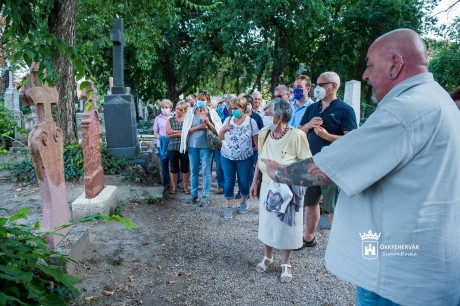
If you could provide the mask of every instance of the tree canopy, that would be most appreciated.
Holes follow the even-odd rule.
[[[344,81],[355,79],[360,80],[365,67],[364,58],[368,47],[376,37],[395,28],[408,27],[422,34],[433,28],[436,20],[430,14],[439,0],[251,0],[169,0],[163,1],[125,0],[0,0],[0,4],[5,21],[2,38],[9,60],[29,65],[33,61],[40,61],[47,70],[47,75],[51,82],[58,79],[59,65],[73,65],[77,80],[83,76],[94,79],[100,94],[108,90],[108,79],[112,72],[112,43],[108,37],[113,18],[124,18],[126,43],[125,54],[125,85],[131,87],[132,93],[146,101],[154,101],[167,97],[175,102],[181,94],[195,93],[204,88],[214,95],[260,90],[266,99],[271,97],[275,85],[293,83],[299,64],[305,63],[306,74],[314,81],[322,71],[336,71]],[[449,28],[437,29],[445,32],[449,39],[445,41],[429,41],[430,67],[438,81],[448,90],[460,84],[459,67],[459,19]],[[61,12],[55,9],[64,3],[75,3],[76,17],[73,25],[75,32],[75,43],[60,34],[53,25],[54,17]],[[56,60],[65,53],[71,61],[65,64]],[[61,107],[70,107],[73,99],[68,99]]]

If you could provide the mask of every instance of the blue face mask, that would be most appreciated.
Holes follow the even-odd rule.
[[[302,99],[304,96],[304,94],[303,89],[298,88],[294,88],[293,92],[294,96],[295,99],[298,100]]]
[[[242,114],[241,111],[242,110],[236,109],[238,110],[233,110],[232,113],[233,116],[238,119],[239,118],[240,118]]]
[[[196,103],[197,106],[200,110],[205,108],[206,104],[206,102],[204,101],[197,101],[197,105]]]

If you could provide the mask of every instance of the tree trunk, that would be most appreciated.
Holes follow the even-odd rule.
[[[74,68],[66,54],[59,53],[59,57],[54,61],[58,76],[56,86],[59,93],[59,103],[57,108],[56,119],[57,124],[62,131],[65,145],[78,142],[75,108],[74,100],[75,96],[74,92],[76,87],[75,74]],[[55,0],[53,8],[49,17],[48,25],[50,33],[61,39],[65,40],[69,46],[74,46],[76,38],[76,0]]]
[[[270,91],[273,96],[275,87],[279,85],[281,75],[286,65],[289,53],[288,39],[279,28],[276,33],[274,48],[273,55],[274,60],[271,75],[271,86]]]

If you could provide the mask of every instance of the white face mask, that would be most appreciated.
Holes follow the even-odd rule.
[[[314,90],[314,97],[319,100],[322,100],[326,95],[326,89],[322,87],[318,86],[316,86]]]
[[[168,116],[170,114],[171,110],[170,108],[161,108],[161,111],[164,116]]]
[[[274,122],[276,118],[275,116],[273,119],[273,124],[268,127],[269,130],[271,131],[275,131],[278,126],[280,122],[280,120],[278,123],[274,123]]]

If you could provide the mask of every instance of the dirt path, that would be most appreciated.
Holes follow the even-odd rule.
[[[236,215],[230,220],[225,220],[222,216],[224,205],[223,195],[214,195],[215,185],[211,186],[210,205],[204,208],[184,204],[188,196],[180,192],[172,196],[167,193],[163,201],[147,204],[143,187],[124,183],[114,178],[107,183],[119,186],[120,198],[124,206],[123,216],[137,223],[137,229],[131,232],[118,223],[95,223],[88,226],[90,234],[90,245],[75,269],[76,276],[83,280],[79,285],[81,296],[74,304],[111,305],[341,305],[354,305],[354,288],[351,284],[341,281],[326,271],[323,264],[323,258],[329,231],[318,231],[318,246],[293,253],[292,261],[294,278],[290,284],[281,284],[279,280],[280,270],[280,251],[275,252],[275,264],[265,273],[261,274],[255,271],[255,266],[262,256],[262,245],[257,237],[258,210],[256,201],[250,201],[250,211],[243,215]],[[39,218],[41,210],[38,187],[23,187],[9,183],[0,182],[0,192],[5,196],[0,200],[1,206],[16,210],[31,205],[30,218]],[[72,201],[83,192],[83,186],[78,184],[67,184],[68,200]]]

